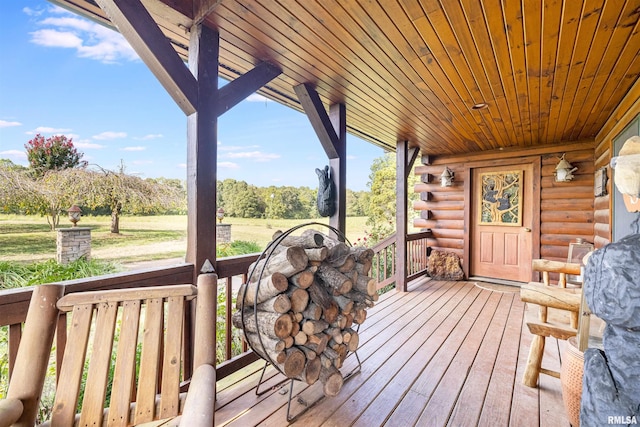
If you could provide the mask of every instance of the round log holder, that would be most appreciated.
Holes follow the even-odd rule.
[[[299,396],[307,389],[301,391],[294,396],[294,381],[302,382],[301,380],[287,377],[277,364],[271,358],[266,350],[261,334],[258,330],[257,335],[264,355],[265,363],[256,387],[255,394],[259,396],[279,388],[288,381],[290,382],[287,407],[287,421],[290,422],[294,420],[323,399],[325,396],[320,397],[310,404]],[[254,274],[258,274],[255,296],[256,302],[264,271],[274,250],[285,238],[301,228],[318,225],[327,228],[334,233],[339,239],[352,246],[350,242],[341,231],[329,225],[317,222],[309,222],[291,228],[284,232],[272,241],[265,249],[258,258],[247,278],[247,284]],[[282,381],[261,391],[259,389],[263,382],[264,376],[269,365],[273,366],[277,371],[285,377]],[[347,355],[347,359],[353,354],[357,360],[357,364],[350,372],[343,376],[343,381],[346,381],[361,371],[361,362],[356,350]],[[243,334],[245,334],[245,315],[244,304],[246,288],[243,293],[237,296],[240,300],[241,319],[243,328]],[[298,402],[306,407],[294,415],[291,415],[291,402],[294,397],[298,397]],[[256,273],[257,262],[266,257],[266,259],[260,271]],[[245,341],[255,354],[260,355],[253,346],[249,339],[245,337]],[[253,311],[256,324],[258,323],[258,313],[257,304],[254,304]],[[355,330],[359,332],[360,324],[358,324]]]

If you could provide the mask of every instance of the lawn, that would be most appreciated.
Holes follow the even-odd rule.
[[[92,258],[124,264],[136,262],[184,257],[186,249],[187,217],[182,214],[172,216],[123,216],[120,221],[120,235],[114,235],[109,232],[110,216],[84,216],[77,226],[91,228],[92,238]],[[56,232],[51,232],[45,218],[36,216],[0,215],[0,261],[32,262],[55,258],[56,250]],[[224,223],[232,225],[231,229],[232,239],[253,242],[264,248],[276,230],[284,231],[296,225],[313,221],[328,223],[328,219],[310,220],[290,220],[225,218]],[[353,242],[366,235],[366,217],[351,217],[347,219],[347,238]],[[69,227],[64,218],[61,227]],[[316,226],[316,228],[327,231],[326,227]]]

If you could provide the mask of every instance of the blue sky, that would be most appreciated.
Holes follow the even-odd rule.
[[[47,136],[62,134],[70,137],[89,163],[116,170],[122,159],[128,172],[144,177],[186,178],[186,117],[122,37],[116,32],[59,8],[44,0],[3,0],[0,7],[0,158],[7,158],[18,164],[27,165],[24,144],[38,133]],[[223,115],[218,122],[218,179],[231,178],[259,186],[282,185],[318,187],[316,169],[328,164],[326,156],[306,116],[258,96],[254,95]],[[366,190],[372,160],[383,155],[383,150],[349,134],[347,145],[347,187],[354,190]]]

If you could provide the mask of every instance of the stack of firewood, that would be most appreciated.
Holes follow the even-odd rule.
[[[245,338],[252,348],[263,358],[276,366],[278,370],[288,377],[313,384],[319,379],[322,383],[325,396],[334,396],[341,390],[343,378],[339,370],[348,354],[357,350],[359,342],[357,326],[365,321],[367,313],[366,309],[372,307],[377,298],[375,280],[369,276],[372,264],[373,250],[362,247],[351,247],[316,230],[307,230],[299,236],[289,235],[283,238],[277,232],[273,239],[281,239],[280,243],[268,250],[264,257],[249,267],[249,281],[239,289],[237,304],[238,311],[233,315],[233,326],[243,329]]]

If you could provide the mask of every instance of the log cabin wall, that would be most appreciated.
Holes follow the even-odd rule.
[[[420,175],[421,183],[415,186],[414,191],[421,193],[420,201],[414,203],[414,208],[419,214],[419,218],[414,219],[414,227],[431,229],[433,236],[428,243],[431,248],[453,252],[462,257],[463,269],[468,278],[469,272],[470,247],[469,236],[471,216],[470,211],[472,193],[471,172],[473,168],[523,163],[531,163],[539,165],[534,170],[534,195],[539,190],[540,212],[533,212],[534,228],[538,227],[539,235],[534,236],[533,258],[567,261],[569,243],[581,238],[589,242],[594,240],[594,141],[576,143],[505,151],[486,152],[461,156],[439,157],[422,157],[423,165],[416,167],[416,174]],[[567,161],[577,168],[573,182],[557,183],[554,178],[555,167],[564,152]],[[441,188],[439,177],[446,165],[455,173],[454,186]]]
[[[594,244],[596,248],[602,247],[611,241],[612,203],[612,199],[611,195],[613,190],[612,173],[611,169],[609,165],[612,155],[613,147],[613,142],[618,135],[640,114],[640,80],[633,85],[631,89],[614,111],[596,137],[595,158],[595,170],[605,167],[608,179],[607,184],[607,191],[606,195],[595,198],[594,209]]]

